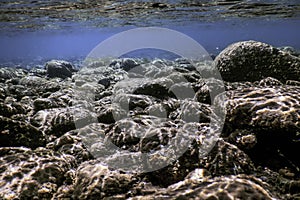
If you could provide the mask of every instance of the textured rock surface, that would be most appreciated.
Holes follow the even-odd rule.
[[[299,174],[299,159],[293,156],[294,152],[299,151],[299,137],[300,127],[299,123],[300,115],[300,110],[299,87],[280,84],[276,80],[272,79],[273,84],[263,85],[264,87],[258,85],[246,86],[233,90],[227,92],[228,100],[226,103],[227,115],[225,123],[225,128],[223,132],[224,136],[228,135],[228,141],[230,141],[246,152],[255,161],[257,165],[266,166],[276,171],[287,168],[294,174]],[[261,83],[267,81],[261,81]]]
[[[289,71],[282,69],[280,81],[275,76],[278,71],[277,60],[281,65],[296,58],[265,44],[254,42],[246,42],[233,45],[232,53],[227,56],[226,50],[218,56],[217,61],[224,58],[222,68],[226,76],[239,71],[230,71],[246,65],[251,56],[255,55],[254,68],[250,68],[249,76],[233,75],[229,83],[210,77],[203,78],[184,58],[170,61],[156,59],[151,61],[136,59],[117,59],[110,63],[98,61],[65,79],[45,77],[45,72],[27,72],[9,69],[4,70],[0,86],[0,199],[170,199],[297,199],[300,195],[300,162],[294,152],[299,152],[300,114],[299,83],[293,79]],[[226,109],[225,127],[222,130],[222,113]],[[201,67],[207,71],[207,63],[197,63]],[[243,54],[245,59],[241,65],[235,58],[243,59]],[[246,77],[243,82],[237,77]],[[270,71],[265,70],[266,66],[270,67]],[[230,69],[227,75],[227,65]]]
[[[227,109],[227,118],[228,124],[231,124],[237,128],[250,128],[275,130],[284,130],[294,132],[300,130],[300,96],[299,98],[300,87],[294,86],[276,86],[272,87],[252,87],[234,90],[227,92],[228,100],[226,103]]]
[[[9,79],[16,78],[18,77],[19,78],[23,76],[25,76],[25,71],[21,69],[17,69],[5,68],[0,68],[0,82],[4,82]]]
[[[229,199],[258,199],[263,200],[267,199],[270,200],[276,197],[269,192],[266,188],[271,187],[264,183],[260,180],[252,176],[241,175],[239,176],[225,176],[213,178],[203,176],[203,169],[197,169],[189,174],[185,180],[172,185],[165,189],[161,189],[150,195],[143,195],[132,198],[136,200],[149,199],[195,199],[199,200],[206,199],[214,199],[218,200]]]
[[[64,78],[71,77],[73,72],[77,71],[71,63],[65,61],[57,60],[53,60],[46,63],[45,68],[47,71],[47,75],[51,78],[57,77],[60,78]]]
[[[38,129],[27,123],[14,120],[4,117],[0,116],[0,146],[3,147],[9,147],[22,146],[34,148],[45,145],[45,138],[42,132],[38,130]]]
[[[278,79],[282,81],[291,80],[300,80],[300,58],[294,56],[286,52],[282,51],[267,44],[259,42],[253,41],[246,41],[232,44],[224,50],[216,57],[215,61],[215,65],[219,70],[222,76],[224,81],[256,81],[270,76]]]
[[[58,187],[71,181],[72,181],[72,173],[71,169],[75,166],[76,160],[71,155],[63,155],[55,153],[46,149],[41,148],[33,151],[26,148],[15,148],[9,147],[3,148],[3,146],[0,150],[1,159],[0,160],[1,171],[0,180],[0,188],[1,192],[0,195],[1,199],[42,199],[44,198],[49,199],[54,195]]]
[[[76,181],[74,184],[74,194],[73,192],[74,199],[99,199],[117,194],[127,193],[132,186],[137,180],[134,175],[118,171],[111,170],[107,167],[93,161],[88,163],[84,163],[78,168],[76,176]],[[89,185],[89,187],[85,186]]]
[[[39,129],[48,135],[54,135],[59,136],[66,132],[71,130],[76,129],[76,125],[80,125],[83,126],[92,122],[96,116],[92,116],[94,115],[88,110],[84,110],[83,108],[69,107],[67,108],[55,108],[46,110],[42,110],[38,112],[32,117],[31,122],[34,126],[39,127]]]

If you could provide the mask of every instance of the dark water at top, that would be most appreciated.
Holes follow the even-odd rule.
[[[60,1],[47,0],[41,1],[24,1],[2,0],[0,4],[0,66],[19,65],[23,67],[30,67],[35,64],[40,64],[49,59],[56,59],[75,60],[82,59],[100,42],[113,35],[122,31],[137,27],[156,26],[170,28],[186,34],[196,40],[211,54],[216,54],[230,44],[237,41],[246,40],[257,40],[269,43],[275,46],[291,46],[300,50],[300,0],[289,1],[269,0],[230,0],[208,1],[204,0],[192,1],[168,0],[158,2],[149,0],[139,1],[102,1],[80,0],[72,1],[68,0]]]

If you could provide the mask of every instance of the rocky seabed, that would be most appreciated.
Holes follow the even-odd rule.
[[[97,61],[79,70],[70,62],[55,60],[47,62],[44,69],[0,68],[0,199],[10,200],[23,199],[200,199],[300,199],[300,160],[297,154],[300,150],[300,55],[290,48],[276,48],[264,43],[253,41],[243,41],[228,46],[211,62],[199,62],[195,68],[185,58],[172,61],[157,59],[151,60],[126,58],[107,61]],[[217,79],[214,72],[209,73],[209,66],[215,66],[224,80]],[[204,78],[202,72],[209,75]]]

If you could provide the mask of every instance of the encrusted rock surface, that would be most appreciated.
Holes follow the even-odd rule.
[[[234,44],[223,51],[214,61],[223,76],[225,82],[214,77],[202,77],[200,73],[183,58],[172,61],[162,60],[122,59],[97,61],[75,73],[71,64],[61,61],[51,61],[49,70],[32,70],[28,72],[24,70],[3,68],[0,71],[0,199],[248,199],[296,199],[300,197],[300,161],[294,152],[299,152],[300,130],[300,108],[299,59],[287,51],[282,51],[264,43],[249,41]],[[207,63],[198,63],[199,69],[208,70]]]
[[[214,199],[218,200],[229,199],[252,199],[269,200],[274,199],[275,196],[271,195],[267,188],[271,187],[260,180],[252,176],[243,175],[233,176],[225,176],[212,178],[203,176],[203,169],[197,169],[191,173],[182,181],[175,184],[171,185],[165,189],[158,189],[154,194],[146,195],[141,195],[136,197],[130,198],[134,200],[151,199],[195,199],[199,200],[206,199]]]
[[[76,161],[73,156],[60,154],[43,148],[37,149],[33,151],[30,149],[22,147],[15,148],[11,147],[1,147],[0,152],[1,156],[0,160],[1,172],[1,177],[0,181],[1,193],[0,195],[1,199],[50,199],[61,185],[68,183],[72,180],[72,168],[76,166]]]
[[[45,68],[47,71],[47,75],[51,78],[57,77],[61,78],[65,78],[73,76],[72,75],[72,73],[77,71],[71,63],[65,61],[57,60],[53,60],[46,63]]]
[[[261,42],[251,41],[245,41],[232,44],[224,50],[216,57],[215,61],[215,65],[219,70],[223,78],[223,80],[232,82],[235,81],[256,81],[270,76],[278,79],[282,81],[291,80],[300,80],[300,58],[299,58],[288,53],[280,50],[267,44]]]
[[[33,126],[27,123],[0,116],[0,146],[3,147],[9,147],[22,146],[34,148],[45,145],[45,138],[43,134],[43,133]]]

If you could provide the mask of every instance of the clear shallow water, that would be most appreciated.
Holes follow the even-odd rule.
[[[170,28],[181,32],[191,37],[197,41],[211,54],[215,55],[231,43],[243,40],[256,40],[269,43],[275,46],[291,46],[300,50],[300,32],[299,1],[191,1],[187,2],[181,1],[164,1],[160,8],[152,1],[105,1],[101,4],[83,3],[87,1],[10,1],[6,0],[0,3],[1,16],[0,41],[0,66],[12,66],[31,67],[36,64],[41,64],[50,59],[81,60],[99,43],[109,37],[122,31],[141,26],[156,26]],[[152,53],[152,57],[162,56],[160,52]],[[139,54],[145,56],[145,51]],[[138,56],[139,52],[133,55]]]

